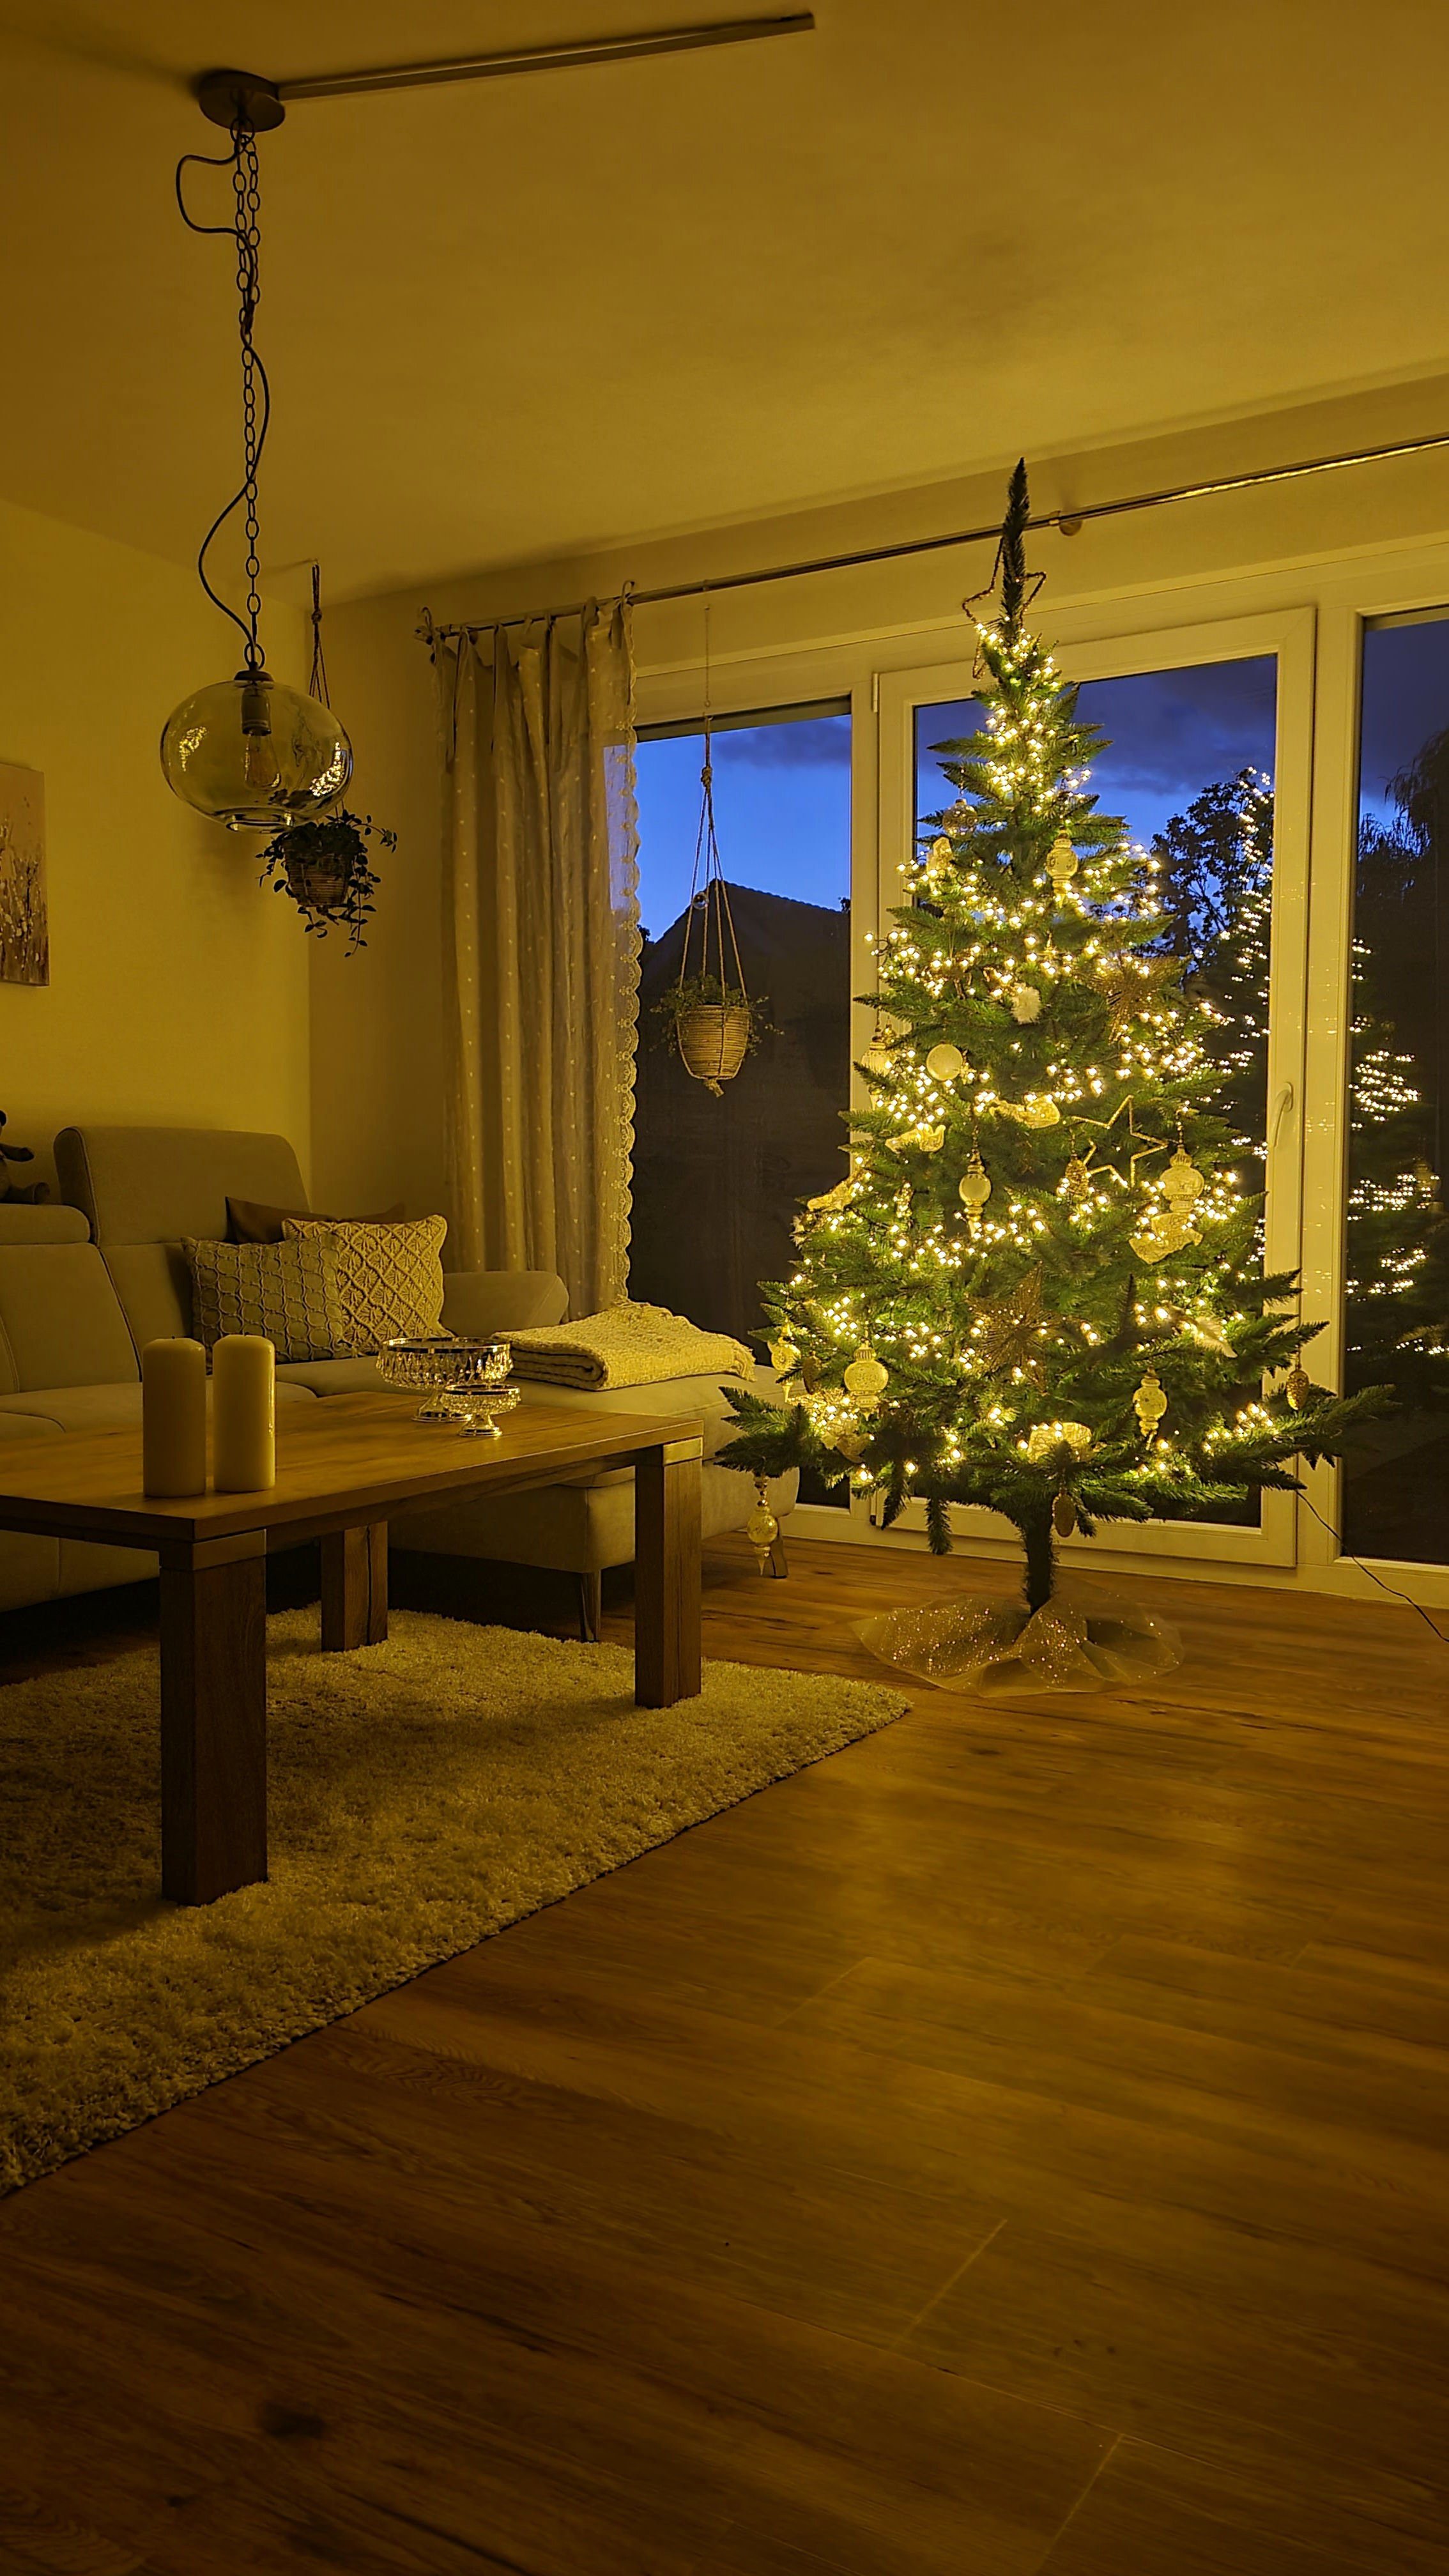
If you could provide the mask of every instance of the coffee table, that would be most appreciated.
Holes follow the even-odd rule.
[[[700,1691],[700,1425],[699,1420],[524,1403],[489,1440],[414,1421],[410,1396],[336,1397],[280,1411],[275,1486],[260,1492],[164,1499],[142,1493],[140,1428],[0,1442],[0,1528],[158,1551],[160,1557],[162,1893],[184,1904],[199,1904],[267,1877],[265,1553],[320,1537],[322,1557],[321,1643],[325,1650],[352,1650],[387,1637],[387,1521],[406,1507],[539,1487],[582,1469],[634,1468],[636,1485],[635,1701],[663,1708]]]

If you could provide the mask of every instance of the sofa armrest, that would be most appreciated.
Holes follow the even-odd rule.
[[[449,1331],[464,1335],[487,1335],[504,1330],[525,1330],[562,1321],[567,1309],[567,1293],[562,1279],[547,1271],[521,1270],[471,1273],[445,1273],[443,1324]]]

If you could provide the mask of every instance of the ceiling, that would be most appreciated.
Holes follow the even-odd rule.
[[[264,554],[273,569],[320,555],[332,597],[950,477],[988,465],[1435,372],[1449,364],[1449,203],[1441,163],[1449,16],[1439,0],[1019,0],[816,0],[817,33],[670,58],[295,106],[263,144],[264,292],[257,330],[277,399],[264,488]],[[238,448],[233,293],[227,247],[184,232],[171,193],[178,153],[226,148],[187,93],[197,69],[235,61],[274,77],[771,10],[783,0],[442,0],[404,12],[382,0],[0,0],[0,219],[7,244],[0,494],[183,561],[227,490]]]

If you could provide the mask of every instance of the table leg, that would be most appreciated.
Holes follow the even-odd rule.
[[[383,1521],[325,1534],[321,1542],[321,1642],[325,1651],[345,1651],[386,1641],[388,1633],[388,1524]]]
[[[697,1436],[639,1452],[636,1462],[635,1639],[636,1703],[659,1708],[699,1694],[701,1685],[700,1592],[701,1514],[701,1438]]]
[[[210,1541],[166,1545],[161,1552],[162,1893],[182,1904],[201,1904],[267,1877],[266,1749],[265,1532],[256,1531]]]

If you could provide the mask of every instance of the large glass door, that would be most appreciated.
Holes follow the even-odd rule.
[[[1173,944],[1191,982],[1217,1007],[1221,1106],[1232,1127],[1245,1187],[1263,1196],[1263,1257],[1274,1272],[1297,1266],[1300,1205],[1300,1123],[1312,650],[1310,611],[1100,644],[1057,648],[1062,674],[1081,683],[1081,712],[1110,738],[1090,781],[1102,812],[1124,817],[1130,838],[1159,857]],[[902,888],[915,840],[930,833],[955,793],[940,768],[943,747],[972,733],[980,716],[968,668],[958,663],[882,679],[882,930]],[[1292,1498],[1271,1494],[1211,1524],[1116,1526],[1088,1545],[1099,1559],[1106,1549],[1286,1564],[1294,1559]],[[985,1542],[1000,1531],[990,1515],[957,1512],[960,1533]]]

